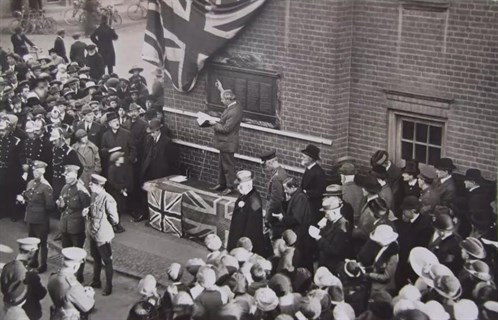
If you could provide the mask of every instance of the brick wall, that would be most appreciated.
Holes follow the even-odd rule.
[[[446,156],[451,157],[462,172],[471,167],[478,167],[487,178],[496,178],[498,106],[497,76],[498,56],[498,3],[490,1],[452,1],[446,18],[446,12],[403,10],[400,37],[400,6],[397,1],[377,1],[359,0],[354,3],[354,33],[352,54],[349,147],[348,153],[367,163],[370,154],[379,148],[387,148],[387,106],[384,89],[394,87],[401,91],[422,93],[427,95],[453,98],[447,117]],[[443,43],[446,23],[446,43]]]
[[[347,149],[349,82],[352,10],[350,1],[310,1],[278,0],[269,2],[260,16],[233,42],[216,57],[251,56],[255,59],[255,68],[280,72],[281,129],[325,138],[333,140],[334,146],[320,145],[324,166],[329,167],[337,157],[345,156]],[[242,128],[241,133],[240,154],[256,157],[266,150],[276,149],[284,164],[299,167],[300,150],[309,142]],[[165,91],[165,104],[169,107],[195,112],[205,109],[206,89],[206,74],[202,73],[194,90],[186,95],[175,92],[168,80]],[[211,146],[212,130],[198,128],[192,118],[181,115],[168,114],[169,123],[179,139],[204,145]],[[193,169],[194,175],[201,171],[203,157],[201,151],[186,147],[182,148],[183,158]],[[202,178],[209,181],[216,181],[216,156],[208,153],[204,166]],[[237,160],[237,169],[248,168],[260,172],[260,168],[252,163]],[[229,88],[231,84],[223,84]]]
[[[272,0],[244,32],[215,58],[231,57],[240,55],[251,56],[259,69],[276,71],[280,73],[281,129],[332,139],[333,146],[320,145],[324,167],[328,169],[337,157],[348,155],[355,156],[365,167],[371,154],[378,148],[387,148],[387,134],[388,104],[384,90],[389,88],[431,96],[450,97],[453,101],[448,110],[446,152],[463,171],[470,166],[480,168],[488,179],[496,177],[498,106],[497,91],[498,3],[490,1],[452,1],[447,18],[444,12],[426,11],[402,11],[402,29],[399,29],[400,17],[399,0]],[[277,150],[284,164],[299,166],[299,149],[307,145],[305,141],[243,128],[241,132],[241,147],[239,153],[255,157],[264,151],[273,148]],[[202,73],[194,90],[188,94],[178,94],[167,80],[164,103],[169,107],[195,112],[205,109],[206,89],[206,74]],[[198,128],[192,118],[182,115],[168,114],[168,122],[179,139],[207,146],[211,145],[212,130]],[[217,171],[216,155],[209,152],[205,154],[197,149],[182,146],[182,159],[197,177],[202,170],[202,179],[215,182]],[[253,163],[237,160],[237,169],[247,168],[256,172],[257,180],[263,179],[261,168]]]

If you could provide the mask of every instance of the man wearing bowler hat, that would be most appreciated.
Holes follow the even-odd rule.
[[[237,243],[240,238],[245,237],[249,238],[253,245],[253,252],[266,257],[265,238],[263,232],[263,211],[262,202],[259,193],[253,186],[252,172],[245,170],[237,172],[236,177],[237,188],[241,195],[239,196],[234,205],[234,210],[231,221],[227,249],[229,251],[237,247]]]
[[[240,125],[243,115],[243,109],[232,90],[228,89],[223,89],[221,82],[216,81],[216,86],[220,93],[220,97],[221,101],[226,108],[221,115],[219,122],[212,121],[209,123],[213,128],[214,132],[213,141],[215,148],[219,150],[219,172],[218,185],[212,188],[213,191],[220,191],[220,195],[228,195],[234,191],[233,183],[235,179],[234,153],[239,149],[239,135]]]
[[[434,253],[440,262],[450,268],[454,274],[458,274],[460,272],[462,265],[461,249],[460,248],[461,237],[455,233],[456,226],[452,218],[447,213],[441,213],[435,216],[433,224],[434,231],[428,245],[428,249]]]
[[[324,171],[318,163],[317,161],[320,160],[320,149],[314,145],[309,144],[305,149],[301,150],[301,165],[306,168],[301,181],[301,188],[306,195],[308,196],[312,213],[312,224],[316,224],[324,215],[320,212],[322,202],[322,198],[326,188],[326,176]]]
[[[13,319],[11,320],[26,319],[20,316],[24,313],[30,319],[42,319],[42,310],[40,302],[45,296],[47,292],[46,288],[41,284],[41,280],[38,272],[30,267],[37,254],[40,239],[31,237],[16,240],[19,246],[19,252],[16,259],[6,264],[2,270],[0,283],[2,292],[4,296],[4,303],[8,314],[12,313],[17,307],[15,318],[6,316],[2,319]],[[22,307],[23,310],[18,310]]]
[[[385,167],[387,176],[386,180],[391,188],[393,195],[397,195],[400,187],[401,173],[402,175],[400,168],[398,167],[389,160],[389,154],[384,150],[378,150],[371,156],[371,163],[372,167],[375,165],[380,165]]]
[[[275,149],[260,156],[262,163],[263,167],[267,173],[271,176],[268,186],[267,190],[266,209],[265,207],[266,214],[265,218],[266,222],[270,221],[273,214],[280,214],[284,212],[283,208],[283,204],[285,200],[285,193],[283,185],[283,181],[287,178],[287,174],[285,170],[279,163]]]
[[[487,193],[485,189],[482,185],[484,180],[481,174],[481,171],[477,169],[471,168],[466,171],[465,178],[464,182],[466,191],[466,201],[468,212],[471,214],[476,211],[480,209],[489,209],[491,200]]]
[[[435,182],[435,187],[440,197],[440,205],[448,207],[452,209],[456,194],[456,185],[454,180],[452,176],[452,173],[456,168],[453,162],[450,158],[442,158],[437,161],[435,165],[436,173],[438,178]]]
[[[377,179],[378,183],[381,185],[381,189],[378,193],[379,197],[385,200],[390,210],[394,210],[394,195],[392,190],[390,186],[387,182],[387,173],[385,167],[380,165],[373,165],[370,171],[370,175]]]
[[[400,258],[396,275],[396,284],[398,289],[402,288],[410,280],[413,284],[418,277],[413,272],[408,262],[408,257],[411,250],[415,247],[419,246],[423,247],[427,246],[433,231],[432,226],[432,218],[428,215],[424,215],[420,214],[421,204],[419,200],[416,196],[412,195],[404,198],[400,206],[402,213],[402,219],[399,219],[394,222],[396,229],[399,234],[398,242],[400,249],[399,256]]]

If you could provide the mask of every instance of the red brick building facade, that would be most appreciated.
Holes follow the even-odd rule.
[[[340,156],[350,155],[357,159],[360,165],[367,166],[371,154],[378,149],[388,149],[394,162],[403,165],[403,158],[416,158],[422,162],[431,163],[438,157],[445,156],[454,159],[460,173],[471,167],[480,168],[487,179],[495,179],[497,168],[498,82],[498,2],[483,0],[476,1],[408,0],[268,0],[268,4],[254,22],[245,29],[240,36],[213,59],[230,65],[234,60],[246,70],[259,70],[278,74],[277,87],[278,104],[276,110],[279,128],[271,129],[246,124],[241,130],[241,144],[236,167],[251,169],[262,182],[262,171],[255,159],[260,153],[275,148],[286,166],[299,168],[299,150],[310,142],[322,148],[322,163],[328,170]],[[209,71],[203,71],[194,90],[187,95],[175,92],[170,83],[166,83],[165,100],[168,122],[181,146],[182,161],[190,167],[194,176],[215,182],[217,170],[217,154],[210,150],[212,130],[199,128],[195,122],[194,113],[206,110]],[[228,89],[237,84],[223,83]]]

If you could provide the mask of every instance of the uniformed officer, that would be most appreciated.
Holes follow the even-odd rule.
[[[102,265],[104,265],[106,277],[106,285],[102,294],[106,296],[112,294],[112,279],[113,275],[112,256],[111,242],[114,237],[113,227],[119,223],[119,217],[116,202],[112,196],[105,191],[104,186],[107,179],[94,173],[91,177],[90,187],[92,194],[92,201],[88,218],[87,234],[90,239],[90,252],[94,260],[94,274],[91,286],[95,288],[101,288],[101,283],[100,276]]]
[[[67,144],[64,137],[63,132],[60,128],[54,128],[51,132],[49,140],[52,142],[53,146],[52,171],[51,183],[54,191],[54,200],[58,199],[63,186],[65,185],[65,181],[64,174],[65,170],[64,166],[70,164],[74,165],[81,166],[79,159],[75,151],[70,147]]]
[[[40,302],[45,296],[47,291],[42,284],[39,276],[36,270],[28,269],[30,264],[35,258],[41,240],[37,238],[30,237],[17,240],[19,247],[19,253],[15,259],[4,266],[1,276],[1,289],[4,296],[4,301],[7,311],[4,319],[28,319],[33,320],[42,318],[42,311]]]
[[[26,211],[25,220],[28,225],[28,235],[31,237],[36,237],[40,239],[40,258],[41,262],[38,269],[39,274],[47,271],[47,256],[48,252],[47,241],[49,230],[49,213],[55,208],[55,204],[53,200],[53,192],[52,188],[48,182],[44,177],[44,175],[47,164],[40,161],[34,161],[33,166],[33,171],[34,179],[29,182],[26,189],[22,194],[17,196],[17,200],[22,203],[26,202]],[[36,259],[34,265],[38,265],[38,260]]]
[[[14,136],[7,120],[0,120],[0,205],[0,218],[10,216],[13,221],[17,219],[15,215],[16,195],[22,191],[22,183],[21,179],[22,173],[22,169],[19,156],[21,141],[19,138]]]
[[[50,143],[44,136],[43,125],[42,121],[29,121],[26,125],[26,131],[28,134],[28,138],[22,142],[21,149],[21,154],[22,156],[21,161],[23,169],[23,172],[27,174],[26,180],[29,181],[33,178],[32,167],[33,161],[38,160],[42,161],[48,164],[51,162],[51,156],[52,150]],[[28,123],[32,128],[32,133],[28,132]]]
[[[277,221],[271,216],[281,214],[284,212],[283,204],[285,200],[285,192],[283,186],[283,182],[288,176],[284,168],[280,165],[275,151],[273,150],[260,156],[262,163],[262,165],[266,172],[270,175],[270,179],[268,183],[267,192],[265,214],[265,224],[267,225]]]
[[[60,196],[56,202],[58,207],[61,212],[61,217],[59,227],[61,233],[62,247],[78,247],[83,248],[85,240],[85,219],[83,211],[87,212],[90,206],[91,198],[88,191],[78,179],[77,175],[80,168],[74,165],[65,165],[65,179],[66,183],[61,192]],[[77,273],[77,279],[83,283],[83,275],[84,263],[82,263],[80,268]]]
[[[94,290],[90,287],[83,287],[76,278],[75,274],[86,258],[86,251],[80,248],[75,247],[63,248],[61,252],[64,259],[62,268],[56,273],[51,275],[48,284],[48,291],[53,303],[51,310],[50,320],[78,320],[93,309],[95,303],[94,296]]]

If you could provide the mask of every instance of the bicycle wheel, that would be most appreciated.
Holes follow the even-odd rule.
[[[133,4],[128,7],[127,12],[128,17],[132,20],[139,20],[143,18],[146,13],[144,13],[144,11],[143,7],[137,4]]]
[[[122,19],[120,15],[116,12],[111,15],[113,24],[118,27],[122,24]]]
[[[30,34],[34,32],[36,27],[34,22],[30,21],[23,21],[23,29],[26,34]]]
[[[46,17],[42,22],[42,32],[45,34],[54,34],[57,30],[57,25],[56,21],[52,18]]]
[[[69,9],[67,9],[64,13],[64,21],[69,25],[77,25],[80,20],[81,12],[79,9],[71,8]]]

